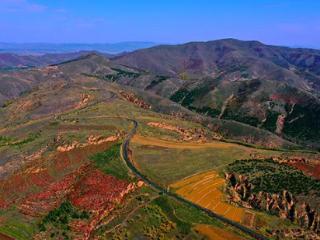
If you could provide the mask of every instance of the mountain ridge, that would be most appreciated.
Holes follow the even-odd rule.
[[[137,51],[110,59],[115,63],[148,71],[148,72],[166,76],[170,79],[182,79],[178,87],[168,93],[170,99],[194,111],[213,117],[236,120],[257,127],[266,129],[293,141],[319,139],[318,117],[320,113],[319,95],[320,87],[320,51],[311,49],[300,49],[265,45],[257,41],[243,41],[231,39],[213,41],[189,43],[175,46],[158,46]],[[154,85],[149,91],[161,92],[160,85]],[[160,83],[162,89],[165,85],[165,81]],[[133,86],[136,81],[132,80]]]

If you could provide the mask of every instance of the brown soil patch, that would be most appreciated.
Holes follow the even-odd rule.
[[[243,218],[243,224],[247,226],[253,227],[253,226],[257,225],[255,221],[256,217],[255,219],[255,214],[251,212],[247,211],[246,211]]]
[[[210,240],[243,240],[245,239],[231,232],[224,230],[224,229],[211,226],[211,225],[200,224],[195,227],[195,229],[196,231],[205,236]]]
[[[3,240],[14,240],[14,238],[12,238],[1,233],[0,234],[0,239]]]
[[[0,209],[5,209],[7,206],[8,205],[6,201],[5,200],[0,198]],[[0,237],[0,239],[1,239],[1,238]]]
[[[311,176],[319,180],[320,180],[320,164],[316,164],[305,162],[291,162],[287,164],[298,169],[302,171],[307,175]]]
[[[41,102],[39,98],[37,97],[31,100],[27,100],[25,99],[20,101],[17,105],[13,112],[16,113],[27,112],[32,110],[40,106],[41,104]]]
[[[89,102],[89,101],[93,99],[93,96],[86,94],[82,94],[81,97],[81,99],[79,103],[75,105],[76,106],[73,108],[78,109],[85,107]]]

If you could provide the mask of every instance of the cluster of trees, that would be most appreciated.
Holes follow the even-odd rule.
[[[256,193],[261,191],[271,193],[278,193],[287,190],[293,194],[301,194],[308,195],[311,191],[315,193],[320,196],[320,181],[308,176],[304,175],[303,172],[285,164],[278,163],[271,159],[267,159],[265,160],[238,160],[227,166],[226,171],[234,173],[241,175],[246,175],[250,179],[250,183],[251,183],[256,187],[252,190]]]
[[[84,211],[81,211],[75,208],[69,201],[65,201],[57,208],[49,212],[38,225],[39,229],[41,232],[46,231],[48,227],[52,230],[51,235],[51,237],[56,237],[60,236],[65,239],[69,239],[68,232],[70,230],[69,223],[72,219],[89,219],[90,216],[88,212]]]

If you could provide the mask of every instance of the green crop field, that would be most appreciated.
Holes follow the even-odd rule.
[[[266,157],[280,154],[277,152],[262,150],[256,150],[258,149],[244,147],[240,145],[235,144],[232,148],[228,147],[226,148],[217,146],[217,147],[198,149],[185,149],[167,148],[156,146],[152,146],[152,142],[148,145],[132,144],[133,154],[133,158],[140,170],[153,180],[164,185],[167,185],[183,178],[199,172],[206,171],[210,169],[220,170],[226,165],[233,162],[236,159],[245,159],[251,156],[249,154],[257,153],[262,154]]]

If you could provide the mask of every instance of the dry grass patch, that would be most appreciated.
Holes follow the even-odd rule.
[[[164,147],[168,148],[185,149],[193,149],[214,148],[222,148],[226,149],[234,147],[235,144],[228,143],[216,141],[208,142],[210,143],[189,142],[179,142],[164,140],[158,139],[160,138],[147,137],[139,135],[135,135],[133,139],[132,138],[133,143],[141,144],[144,145],[148,145]]]

